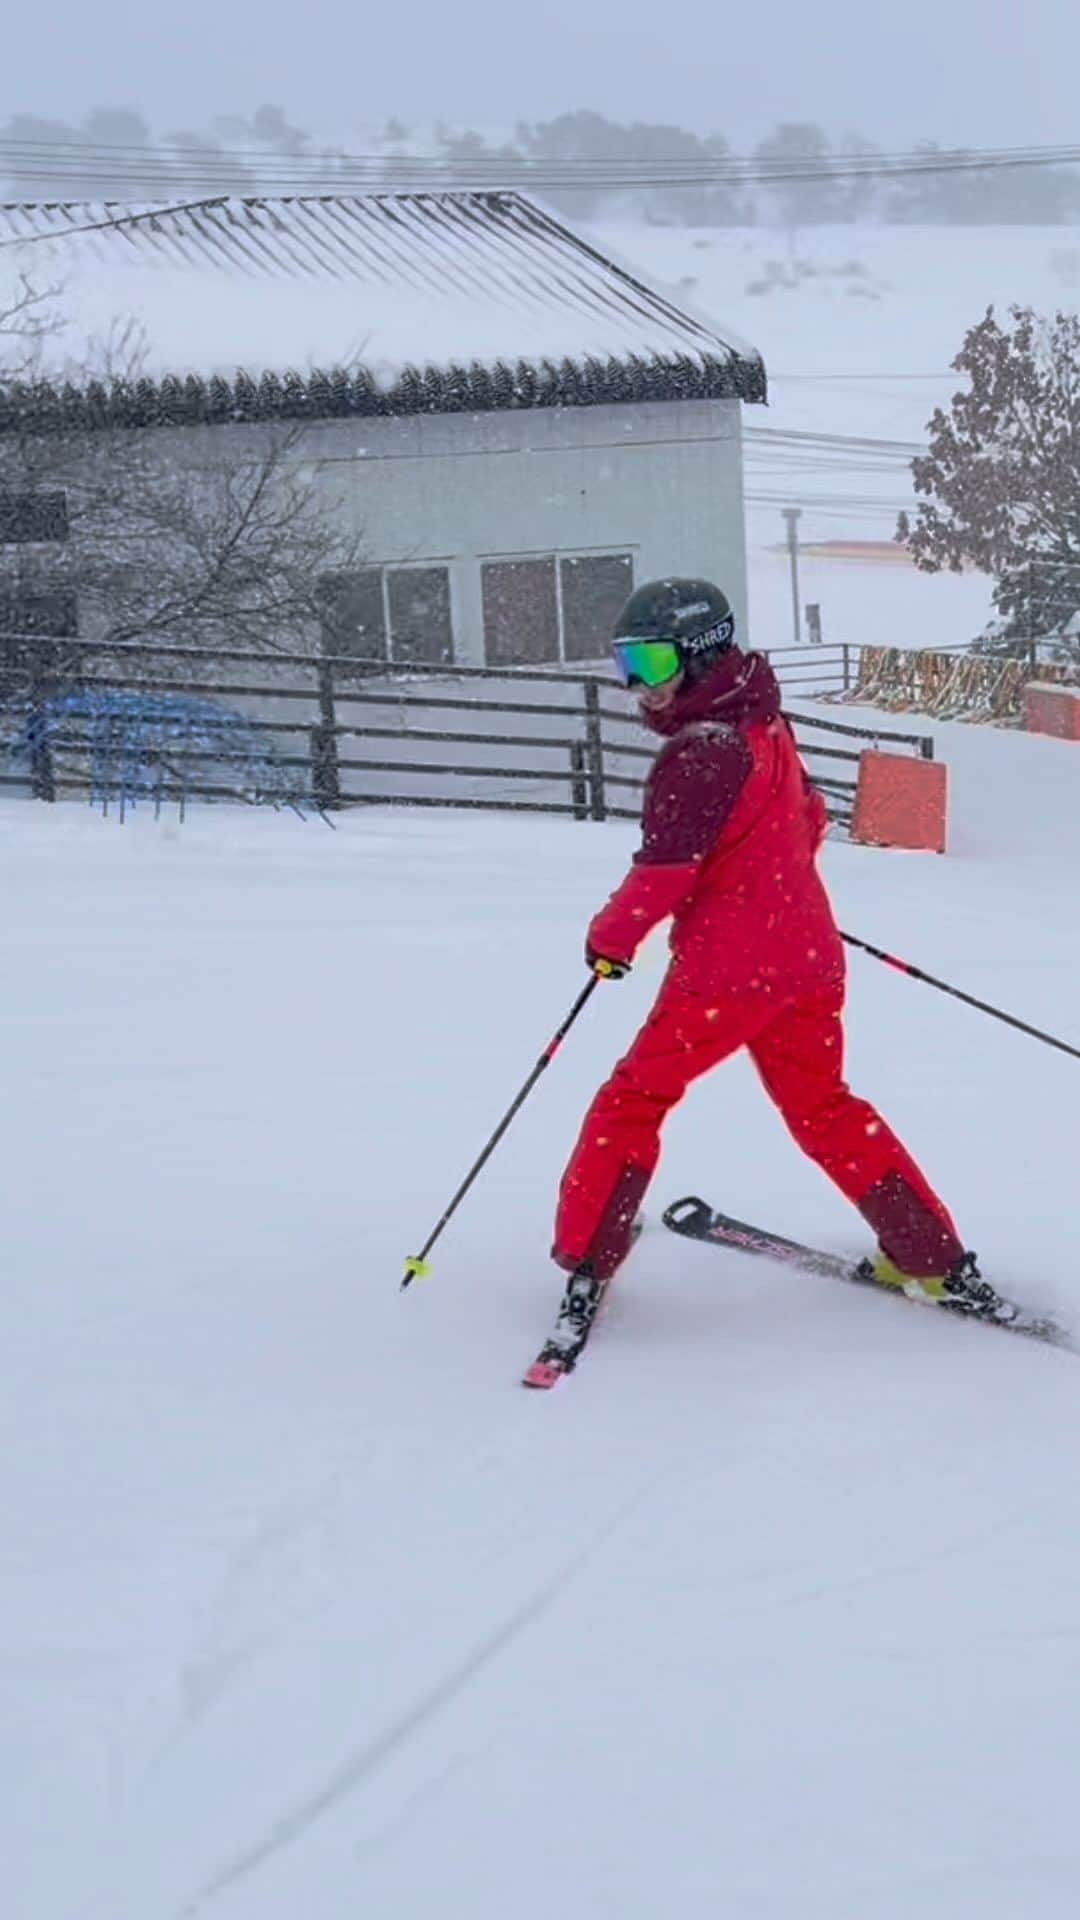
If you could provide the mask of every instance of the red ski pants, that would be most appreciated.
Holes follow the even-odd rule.
[[[907,1273],[921,1277],[944,1273],[964,1252],[951,1218],[908,1153],[873,1107],[853,1095],[843,1079],[842,985],[831,985],[805,995],[778,1012],[761,998],[717,1006],[669,976],[645,1025],[591,1105],[561,1184],[552,1256],[567,1270],[589,1260],[597,1277],[610,1277],[629,1250],[632,1225],[659,1158],[661,1125],[693,1081],[745,1045],[794,1139],[863,1213],[886,1254]]]

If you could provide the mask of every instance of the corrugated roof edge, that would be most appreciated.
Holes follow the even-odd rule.
[[[31,232],[0,242],[3,246],[66,238],[84,228],[97,240],[102,229],[136,238],[179,221],[183,238],[196,214],[229,216],[225,242],[215,228],[214,264],[233,259],[239,233],[269,217],[283,233],[299,218],[309,252],[313,220],[320,243],[319,261],[332,268],[341,236],[326,223],[344,207],[374,208],[384,222],[403,210],[442,230],[448,209],[488,246],[500,248],[517,274],[533,249],[539,269],[551,278],[551,252],[580,269],[569,290],[590,314],[625,311],[646,330],[646,338],[563,344],[563,358],[522,342],[523,355],[498,358],[462,339],[457,355],[388,370],[383,363],[322,369],[264,355],[252,372],[244,369],[243,354],[219,357],[217,374],[189,366],[130,381],[67,383],[59,369],[29,386],[0,388],[0,428],[59,430],[257,420],[492,411],[723,397],[762,403],[766,398],[766,374],[757,350],[718,332],[710,318],[688,313],[676,290],[653,286],[635,267],[612,258],[562,223],[552,211],[519,193],[445,193],[432,195],[308,196],[133,207],[101,203],[0,206],[0,219],[30,220]],[[297,266],[289,252],[277,266]],[[200,230],[196,237],[205,252],[208,237]],[[423,252],[423,222],[417,244]]]
[[[725,346],[749,365],[755,363],[762,369],[763,392],[755,398],[766,401],[766,377],[762,355],[749,339],[730,328],[726,322],[721,323],[689,296],[684,286],[667,281],[653,271],[647,275],[629,257],[613,247],[605,233],[601,251],[587,236],[575,231],[571,236],[574,241],[629,282],[644,287],[652,298],[662,297],[681,317],[692,322],[706,334],[721,335]],[[533,196],[533,202],[552,224],[558,224],[558,217],[540,197]]]
[[[16,431],[49,434],[117,428],[173,427],[244,422],[321,420],[356,417],[468,413],[724,398],[763,403],[768,396],[765,369],[759,358],[692,356],[611,357],[602,362],[595,359],[436,366],[406,367],[391,386],[380,386],[365,367],[266,373],[255,379],[240,370],[232,377],[171,376],[77,386],[43,381],[0,386],[0,433]]]

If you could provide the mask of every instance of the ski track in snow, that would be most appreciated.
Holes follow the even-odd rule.
[[[530,1598],[513,1611],[510,1617],[397,1721],[363,1749],[349,1757],[334,1775],[307,1800],[280,1818],[265,1837],[246,1852],[227,1864],[179,1912],[178,1920],[202,1913],[214,1898],[261,1868],[271,1857],[300,1838],[323,1814],[359,1787],[384,1762],[521,1637],[563,1595],[579,1570],[593,1558],[639,1500],[635,1497],[594,1539],[580,1549]]]

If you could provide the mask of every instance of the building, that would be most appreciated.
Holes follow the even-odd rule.
[[[106,423],[152,430],[163,459],[227,438],[238,453],[276,421],[304,420],[304,474],[361,536],[368,565],[329,586],[324,639],[334,650],[393,660],[508,665],[582,661],[604,653],[613,615],[635,581],[666,571],[701,572],[722,580],[739,613],[746,613],[740,406],[766,399],[761,357],[515,192],[268,199],[218,198],[182,206],[48,205],[0,207],[0,261],[63,285],[64,315],[76,340],[116,338],[116,326],[133,320],[144,345],[136,380],[65,380],[59,346],[48,345],[44,376],[49,406],[78,431]],[[0,502],[0,540],[63,538],[63,501],[52,500],[43,519],[34,503]],[[0,381],[0,433],[13,429],[29,393]]]

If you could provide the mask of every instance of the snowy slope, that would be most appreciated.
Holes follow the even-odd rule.
[[[430,1285],[399,1295],[400,1270],[580,984],[580,929],[634,844],[629,828],[365,812],[325,826],[208,810],[177,827],[8,802],[0,810],[7,915],[0,950],[6,1381],[0,1461],[5,1907],[22,1920],[299,1920],[668,1920],[1067,1920],[1078,1900],[1080,1362],[921,1311],[647,1234],[579,1373],[552,1397],[528,1397],[515,1383],[549,1321],[559,1284],[545,1257],[553,1186],[583,1103],[656,987],[662,951],[597,999],[446,1238]],[[955,851],[945,861],[830,846],[826,865],[846,925],[1078,1039],[1080,754],[1054,741],[940,728],[956,789]],[[852,977],[851,1077],[880,1101],[940,1182],[989,1272],[1080,1322],[1080,1283],[1072,1269],[1076,1065],[862,960]],[[789,1143],[743,1064],[733,1062],[674,1117],[655,1201],[695,1188],[790,1232],[856,1249],[861,1224]]]

